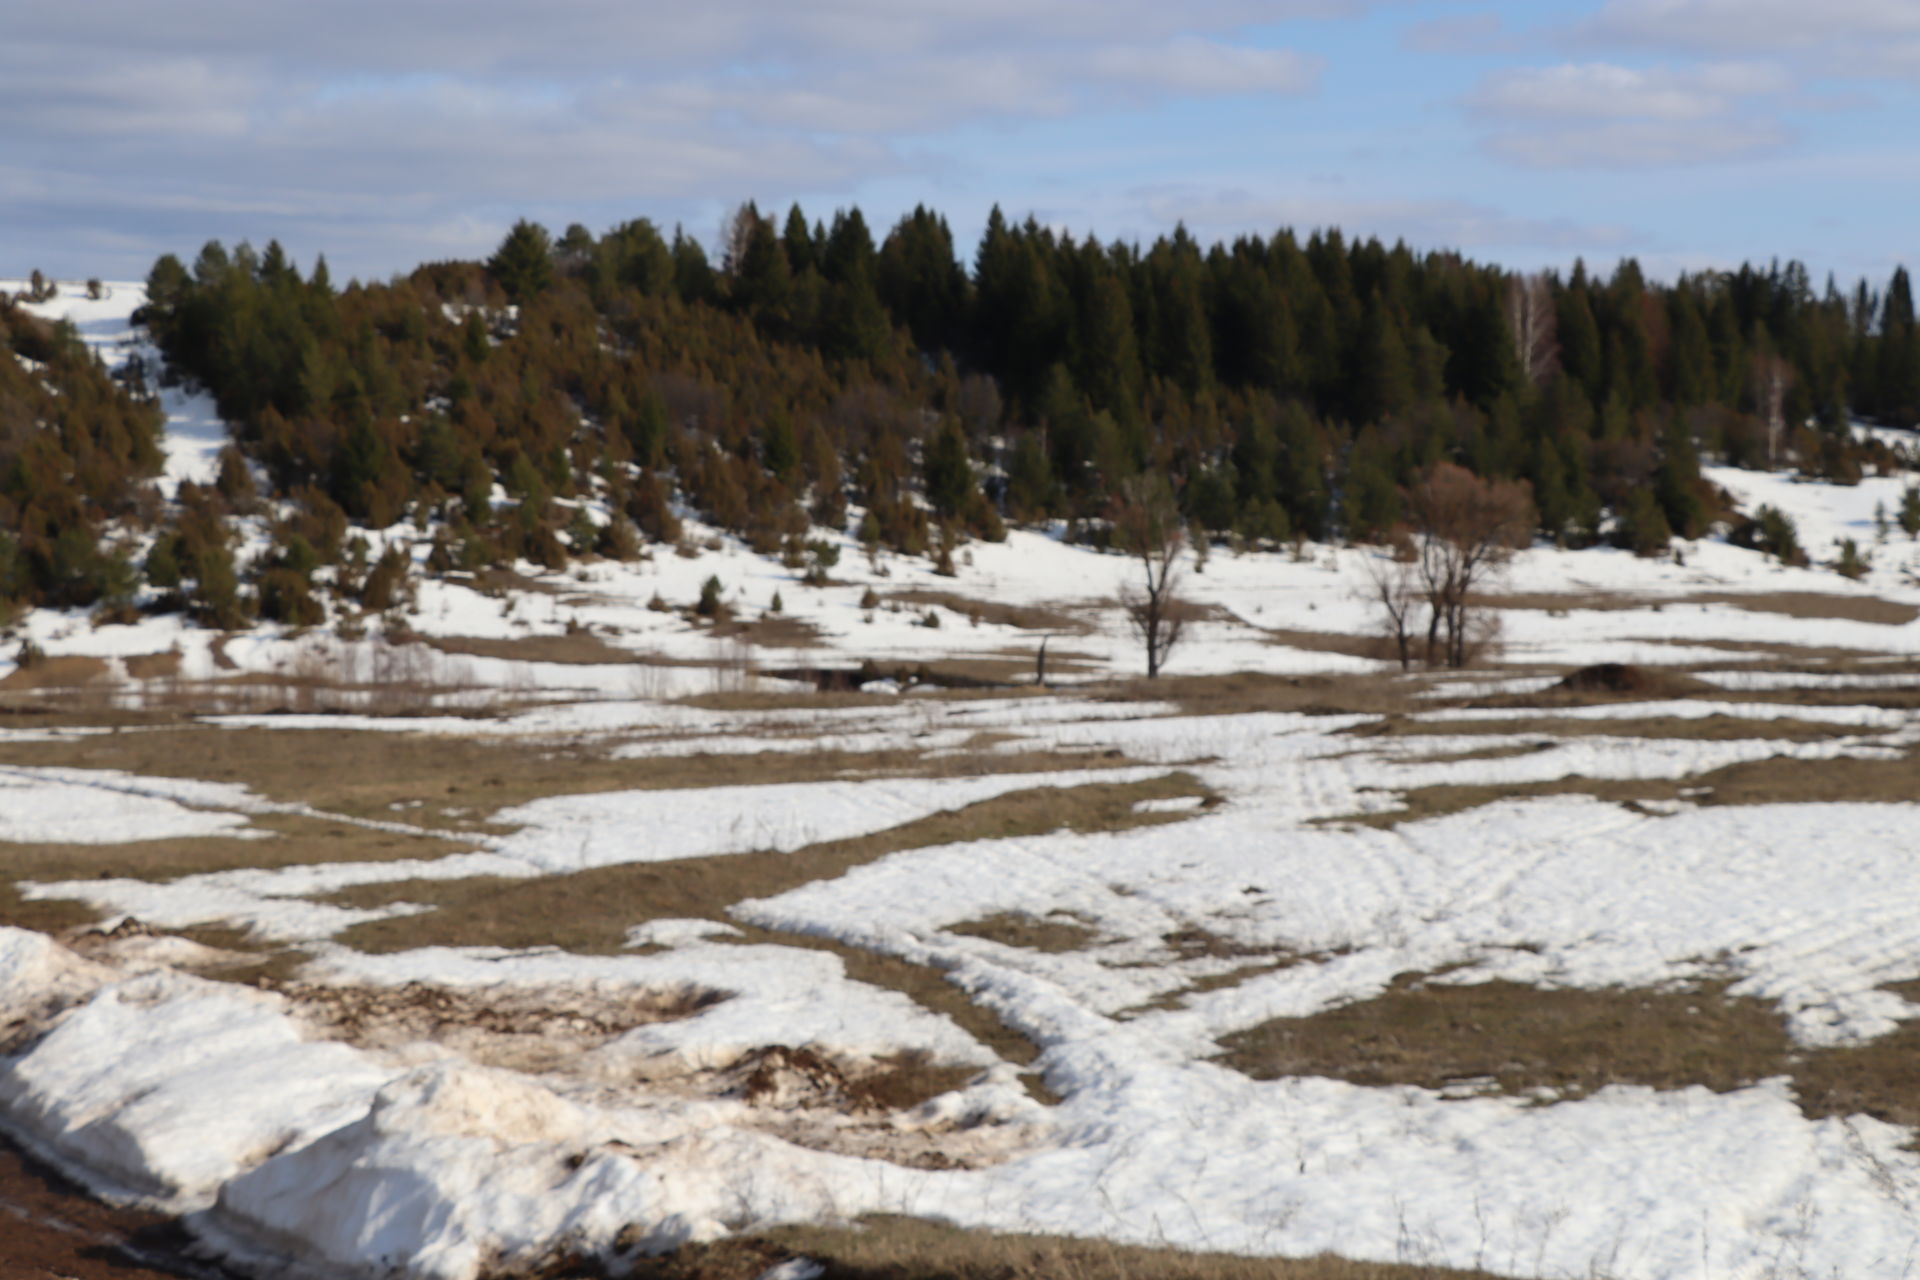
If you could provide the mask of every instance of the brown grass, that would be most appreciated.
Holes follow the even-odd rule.
[[[434,945],[554,946],[574,952],[611,954],[623,951],[627,929],[662,917],[724,920],[729,906],[843,874],[852,868],[898,851],[954,842],[1036,835],[1060,829],[1108,831],[1185,819],[1184,813],[1141,813],[1136,807],[1142,799],[1211,794],[1189,774],[1175,773],[1153,780],[1018,791],[871,835],[814,845],[786,854],[770,852],[611,867],[529,881],[486,878],[358,886],[328,899],[345,905],[374,906],[409,900],[438,908],[424,915],[366,922],[344,931],[339,940],[361,951],[387,952]],[[840,957],[850,978],[899,991],[952,1020],[1009,1061],[1025,1064],[1038,1055],[1031,1044],[947,981],[940,971],[820,938],[746,928],[745,941],[828,950]]]
[[[876,1215],[850,1227],[792,1226],[705,1244],[685,1246],[661,1257],[640,1259],[632,1273],[636,1280],[752,1280],[788,1259],[805,1258],[824,1266],[823,1280],[1494,1280],[1490,1272],[1452,1270],[1424,1265],[1357,1262],[1326,1255],[1305,1259],[1265,1258],[1116,1244],[1099,1240],[970,1231],[917,1219]]]
[[[1504,981],[1459,985],[1431,982],[1428,975],[1401,974],[1383,995],[1302,1018],[1277,1019],[1222,1039],[1219,1061],[1258,1079],[1308,1075],[1332,1077],[1367,1086],[1399,1085],[1538,1096],[1547,1101],[1582,1097],[1611,1084],[1641,1085],[1664,1090],[1700,1085],[1722,1093],[1771,1077],[1791,1076],[1800,1107],[1810,1118],[1863,1113],[1898,1125],[1920,1123],[1920,1024],[1908,1024],[1889,1036],[1853,1048],[1806,1050],[1792,1044],[1779,1011],[1766,1001],[1726,995],[1726,983],[1707,983],[1683,989],[1542,989]]]
[[[162,679],[172,678],[178,675],[183,657],[176,649],[156,653],[126,656],[122,661],[129,677],[139,680]]]
[[[376,829],[321,817],[291,814],[255,815],[251,827],[274,833],[271,839],[195,837],[110,844],[36,844],[4,847],[7,856],[0,877],[15,881],[117,878],[164,881],[191,874],[251,868],[274,868],[328,862],[390,861],[401,858],[438,858],[473,848],[424,831],[418,835]]]
[[[345,730],[226,729],[165,724],[150,731],[90,736],[70,741],[0,744],[0,763],[122,770],[138,774],[242,783],[271,799],[304,802],[327,811],[446,830],[471,829],[478,817],[544,796],[608,791],[817,781],[854,777],[941,777],[1127,766],[1119,753],[1038,751],[1025,753],[961,752],[925,757],[907,751],[867,752],[828,751],[676,756],[614,761],[601,749],[569,743]]]
[[[1680,606],[1720,605],[1753,612],[1765,612],[1800,618],[1846,620],[1900,627],[1920,617],[1920,608],[1872,596],[1802,591],[1758,592],[1698,592],[1669,598],[1598,592],[1492,594],[1476,597],[1478,605],[1497,610],[1531,610],[1551,612],[1636,610]]]
[[[0,680],[0,692],[14,693],[31,690],[62,688],[88,685],[105,677],[110,669],[106,660],[94,657],[63,655],[46,657],[30,666],[18,667]]]
[[[449,655],[572,665],[632,664],[636,661],[636,653],[615,646],[591,632],[581,631],[570,634],[505,638],[442,636],[420,637],[419,642],[430,648]]]
[[[1551,738],[1608,737],[1708,741],[1759,739],[1804,742],[1867,736],[1886,731],[1828,722],[1800,720],[1789,717],[1759,719],[1716,713],[1702,717],[1663,716],[1628,719],[1592,719],[1558,716],[1521,716],[1500,720],[1416,720],[1397,716],[1342,731],[1357,738],[1398,738],[1476,736],[1521,736]]]
[[[1024,913],[1000,912],[978,919],[945,926],[946,932],[981,938],[1012,947],[1054,954],[1084,951],[1100,938],[1098,931],[1069,913],[1055,911],[1039,917]]]
[[[341,940],[357,949],[380,952],[434,945],[556,946],[569,951],[609,954],[623,950],[629,927],[660,918],[725,919],[728,907],[745,900],[776,895],[815,881],[830,879],[890,853],[940,844],[1037,835],[1057,830],[1111,831],[1183,819],[1190,814],[1142,812],[1136,808],[1141,800],[1211,793],[1188,773],[1173,773],[1151,780],[1023,789],[861,837],[810,845],[789,853],[771,851],[607,867],[532,880],[490,878],[394,882],[353,886],[329,896],[328,901],[359,908],[403,902],[426,903],[438,909],[425,915],[366,922],[347,930]]]
[[[817,647],[820,643],[820,631],[811,624],[787,614],[764,614],[750,622],[736,617],[715,625],[710,634],[714,637],[736,639],[758,647],[800,649]]]
[[[1414,703],[1407,683],[1371,675],[1313,675],[1292,677],[1243,672],[1208,676],[1172,676],[1115,683],[1096,690],[1097,696],[1116,701],[1170,701],[1187,715],[1223,715],[1261,712],[1293,712],[1307,714],[1386,714],[1406,710]]]
[[[1678,798],[1685,781],[1592,779],[1573,774],[1558,780],[1529,783],[1439,785],[1411,789],[1401,794],[1401,807],[1390,811],[1351,815],[1323,820],[1326,824],[1390,828],[1406,822],[1415,822],[1451,815],[1510,799],[1548,796],[1583,795],[1630,807],[1640,801],[1670,801]]]
[[[883,601],[922,607],[940,607],[967,619],[976,618],[985,623],[1025,630],[1077,635],[1091,634],[1092,628],[1084,619],[1063,610],[982,600],[952,592],[917,588],[889,593]]]
[[[1370,660],[1388,661],[1394,657],[1392,648],[1386,637],[1278,628],[1262,628],[1269,643],[1312,652],[1328,652]]]

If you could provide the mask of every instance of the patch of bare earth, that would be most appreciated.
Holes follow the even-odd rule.
[[[1724,981],[1657,990],[1537,988],[1505,981],[1459,984],[1431,980],[1438,975],[1402,974],[1384,994],[1305,1017],[1276,1019],[1221,1039],[1220,1062],[1258,1079],[1320,1075],[1368,1086],[1411,1085],[1461,1096],[1501,1093],[1554,1101],[1584,1097],[1611,1084],[1638,1085],[1667,1090],[1699,1085],[1721,1093],[1778,1076],[1792,1076],[1795,1098],[1810,1118],[1863,1113],[1898,1125],[1920,1122],[1920,1025],[1907,1024],[1893,1034],[1862,1045],[1837,1049],[1803,1049],[1792,1043],[1778,1009],[1765,1001],[1727,995]]]
[[[1054,954],[1082,951],[1095,943],[1101,935],[1086,922],[1070,913],[1057,911],[1041,916],[1012,912],[1000,912],[978,919],[947,925],[945,932],[981,938],[1008,946]]]
[[[1678,606],[1723,606],[1745,611],[1773,613],[1798,618],[1847,620],[1887,626],[1903,626],[1920,617],[1920,608],[1874,596],[1801,591],[1768,592],[1698,592],[1675,596],[1657,597],[1600,592],[1490,594],[1475,598],[1479,605],[1496,610],[1530,610],[1551,612],[1644,610]]]
[[[1326,1255],[1306,1259],[1260,1258],[1118,1244],[1092,1239],[969,1231],[919,1219],[877,1216],[846,1227],[792,1226],[681,1248],[660,1257],[639,1259],[632,1273],[634,1280],[755,1280],[777,1266],[798,1260],[816,1265],[823,1280],[1495,1280],[1491,1273],[1445,1269],[1414,1263],[1357,1262]],[[585,1270],[561,1274],[584,1276],[594,1273]]]
[[[635,652],[615,646],[591,631],[578,630],[558,635],[515,637],[423,636],[418,642],[436,651],[450,655],[570,665],[633,664],[636,660]]]
[[[570,987],[494,987],[473,991],[415,982],[393,987],[294,982],[264,982],[294,1003],[302,1020],[319,1035],[377,1052],[394,1053],[428,1041],[486,1065],[533,1073],[561,1071],[583,1054],[638,1026],[686,1018],[728,998],[725,992],[690,986],[660,990],[624,989],[613,993]]]
[[[908,589],[887,594],[885,602],[920,607],[939,607],[970,621],[1024,630],[1064,635],[1086,635],[1094,629],[1084,617],[1060,609],[983,600],[953,592],[925,589]]]
[[[498,810],[548,796],[634,789],[666,789],[882,777],[946,777],[1128,766],[1117,751],[958,752],[927,755],[910,750],[789,752],[612,758],[606,744],[350,730],[229,728],[163,722],[144,732],[93,735],[56,742],[0,743],[0,764],[122,770],[136,774],[240,783],[273,800],[305,803],[330,812],[457,832]]]
[[[17,667],[0,680],[0,694],[11,694],[36,690],[67,688],[88,685],[103,679],[109,672],[108,664],[100,658],[77,656],[54,656],[41,659],[29,665]]]
[[[1761,739],[1797,742],[1809,742],[1876,735],[1882,731],[1823,721],[1800,720],[1790,717],[1752,718],[1717,712],[1703,717],[1651,716],[1644,718],[1591,719],[1549,715],[1516,715],[1513,719],[1427,720],[1396,716],[1343,731],[1356,739],[1483,736],[1559,738],[1595,737],[1708,741]]]
[[[1911,749],[1897,757],[1812,760],[1783,756],[1734,764],[1710,771],[1671,779],[1614,780],[1575,776],[1535,783],[1435,785],[1400,792],[1401,806],[1391,811],[1343,816],[1328,822],[1388,828],[1403,823],[1445,816],[1516,798],[1583,795],[1633,808],[1644,802],[1669,803],[1678,799],[1701,805],[1748,805],[1805,803],[1915,803],[1920,794],[1920,752]]]
[[[1408,710],[1415,704],[1407,683],[1374,675],[1325,675],[1283,676],[1244,672],[1205,676],[1170,676],[1117,683],[1101,687],[1096,695],[1111,701],[1171,701],[1186,715],[1226,715],[1265,712],[1288,712],[1313,715],[1358,714],[1387,714]]]
[[[95,1199],[25,1153],[0,1132],[0,1277],[10,1280],[146,1280],[159,1277],[188,1277],[192,1280],[227,1280],[227,1274],[190,1255],[191,1240],[176,1220],[149,1211],[108,1205]]]
[[[726,922],[730,906],[829,879],[894,852],[942,844],[1043,834],[1064,828],[1085,832],[1108,831],[1187,819],[1193,812],[1141,812],[1141,800],[1213,794],[1189,774],[1173,773],[1153,780],[1025,789],[870,835],[807,846],[789,853],[768,852],[609,867],[529,881],[486,878],[370,885],[341,891],[328,899],[346,905],[373,906],[405,901],[434,906],[428,914],[358,924],[342,933],[340,941],[361,951],[388,952],[434,945],[552,946],[579,953],[616,954],[625,948],[628,929],[651,920],[697,918]],[[1025,1066],[1037,1057],[1036,1047],[949,981],[942,970],[846,945],[828,938],[740,927],[740,941],[829,951],[839,958],[849,979],[897,991],[951,1020],[1007,1061]]]

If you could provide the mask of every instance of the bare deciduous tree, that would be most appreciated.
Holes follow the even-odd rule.
[[[1529,274],[1514,273],[1507,280],[1506,313],[1518,363],[1528,381],[1536,385],[1544,382],[1551,373],[1558,359],[1556,316],[1550,283],[1544,272]]]
[[[1145,649],[1148,678],[1156,678],[1179,639],[1192,612],[1179,590],[1184,573],[1180,557],[1187,541],[1182,518],[1166,480],[1157,474],[1144,474],[1122,482],[1109,510],[1115,544],[1140,563],[1140,579],[1122,588],[1118,599],[1131,627]]]
[[[1430,469],[1406,494],[1415,530],[1414,551],[1405,591],[1410,594],[1416,584],[1426,616],[1424,659],[1429,666],[1463,667],[1491,633],[1492,618],[1475,609],[1472,596],[1488,577],[1529,541],[1537,521],[1529,487],[1524,481],[1485,480],[1454,464],[1440,463]],[[1412,634],[1405,613],[1397,625]]]
[[[1369,582],[1368,598],[1380,607],[1387,635],[1403,671],[1411,668],[1414,658],[1414,637],[1421,628],[1421,612],[1425,603],[1414,555],[1398,555],[1375,556],[1364,563]]]

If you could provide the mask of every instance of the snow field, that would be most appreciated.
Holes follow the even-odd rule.
[[[421,647],[264,627],[222,643],[169,617],[95,629],[82,614],[38,611],[19,630],[52,653],[107,659],[111,689],[128,702],[165,690],[125,678],[128,657],[175,651],[183,682],[262,674],[340,679],[320,705],[350,713],[224,717],[217,724],[598,740],[620,759],[724,753],[1121,751],[1148,768],[610,793],[536,800],[497,816],[522,828],[449,857],[29,886],[168,929],[218,921],[309,950],[309,982],[389,990],[415,983],[473,993],[711,991],[727,998],[623,1032],[545,1077],[485,1066],[442,1044],[379,1052],[327,1041],[291,1000],[178,972],[188,946],[170,938],[89,961],[40,936],[0,928],[0,1124],[101,1191],[186,1210],[203,1238],[275,1275],[469,1277],[562,1248],[660,1247],[771,1222],[885,1212],[933,1214],[969,1225],[1240,1251],[1432,1262],[1540,1277],[1909,1276],[1920,1263],[1920,1164],[1912,1131],[1860,1116],[1808,1121],[1782,1079],[1727,1093],[1618,1087],[1553,1106],[1303,1078],[1256,1082],[1213,1061],[1223,1035],[1379,995],[1398,973],[1465,966],[1433,981],[1642,988],[1716,977],[1776,1007],[1809,1051],[1881,1037],[1920,1013],[1889,985],[1920,977],[1914,804],[1617,805],[1570,794],[1511,800],[1378,829],[1340,820],[1394,812],[1409,788],[1683,779],[1742,761],[1892,759],[1916,741],[1908,713],[1871,706],[1801,707],[1739,699],[1777,687],[1900,690],[1909,676],[1718,670],[1715,699],[1416,714],[1433,736],[1352,737],[1376,716],[1181,715],[1174,706],[1060,696],[732,713],[663,701],[692,694],[781,688],[756,668],[986,658],[1026,672],[1043,633],[969,619],[967,607],[862,608],[862,595],[920,589],[1068,614],[1049,651],[1096,674],[1131,674],[1139,659],[1111,603],[1135,566],[1032,530],[965,550],[954,580],[898,556],[872,566],[842,532],[839,584],[819,589],[690,520],[701,554],[529,574],[545,589],[495,597],[455,582],[421,582],[414,632],[506,642],[584,627],[635,662],[588,665],[451,655]],[[352,923],[426,908],[345,909],[313,898],[353,885],[487,875],[525,879],[623,863],[733,854],[867,834],[1013,790],[1144,778],[1178,766],[1227,799],[1167,825],[916,848],[732,910],[737,923],[820,937],[930,967],[1034,1044],[1059,1106],[1040,1108],[979,1039],[899,993],[852,980],[831,952],[733,942],[723,921],[653,921],[629,934],[642,956],[432,949],[372,957],[324,941]],[[1604,661],[1731,666],[1785,645],[1913,659],[1920,625],[1793,616],[1782,592],[1920,606],[1920,545],[1874,539],[1873,506],[1896,510],[1907,475],[1842,488],[1714,467],[1707,475],[1744,502],[1791,511],[1816,568],[1790,570],[1711,538],[1655,563],[1607,550],[1520,552],[1500,588],[1543,604],[1504,613],[1508,658],[1532,672],[1431,682],[1415,692],[1474,697],[1541,692],[1540,666]],[[983,1070],[970,1085],[886,1124],[998,1142],[984,1167],[936,1172],[818,1149],[765,1132],[742,1100],[692,1097],[676,1083],[777,1043],[871,1059],[907,1049]],[[1213,554],[1186,587],[1215,612],[1174,655],[1170,673],[1381,674],[1377,662],[1278,643],[1269,628],[1353,638],[1374,631],[1360,549],[1312,548],[1302,556]],[[225,785],[8,765],[0,771],[0,842],[233,837],[259,812],[303,812]],[[754,651],[646,605],[691,603],[710,574],[749,619],[772,603],[816,634],[813,648]],[[169,390],[166,486],[212,476],[225,435],[205,398]],[[110,358],[137,350],[135,285],[94,304],[65,291],[52,305]],[[1585,736],[1605,720],[1716,716],[1750,722],[1752,737],[1722,740]],[[1048,953],[955,930],[999,913],[1074,922],[1086,946]],[[1874,556],[1859,584],[1822,568],[1843,536]],[[1811,743],[1766,736],[1789,718],[1852,732]],[[427,539],[400,525],[367,536],[424,558]],[[1632,608],[1579,609],[1580,593],[1644,600]],[[393,695],[447,715],[386,716]],[[1506,718],[1529,721],[1524,735],[1469,732]],[[1689,596],[1750,595],[1754,610]],[[1504,758],[1431,759],[1508,748]]]

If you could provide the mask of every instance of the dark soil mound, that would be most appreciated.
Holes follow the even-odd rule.
[[[1601,663],[1582,668],[1571,673],[1553,687],[1555,692],[1614,694],[1644,696],[1676,696],[1697,692],[1705,687],[1701,682],[1677,673],[1656,669],[1650,670],[1629,664],[1615,663]]]

